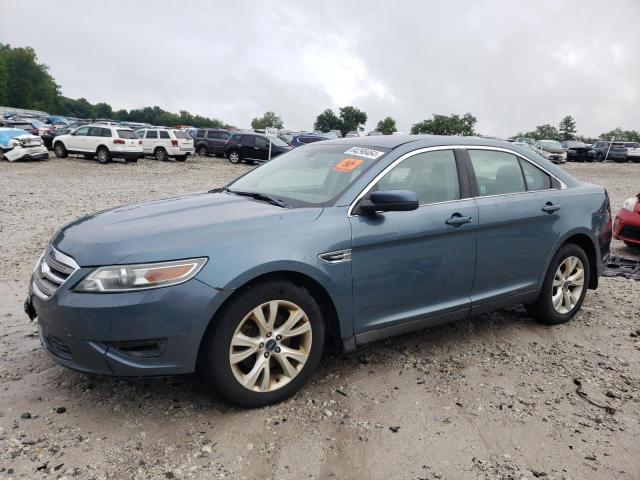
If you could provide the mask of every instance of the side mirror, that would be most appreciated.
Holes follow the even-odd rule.
[[[385,212],[396,211],[409,211],[416,210],[419,206],[419,202],[416,193],[406,190],[390,190],[386,191],[378,191],[372,192],[369,199],[361,202],[357,208],[364,213],[373,214],[379,211]]]

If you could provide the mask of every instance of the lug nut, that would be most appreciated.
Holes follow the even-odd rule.
[[[280,347],[276,347],[275,350],[276,353],[280,353],[281,350]]]
[[[271,337],[272,333],[271,332],[267,332],[266,336],[267,338]]]
[[[264,343],[262,342],[259,343],[259,348],[262,348],[260,349],[264,348]]]
[[[269,352],[265,352],[264,355],[265,358],[269,358],[270,354]]]
[[[276,340],[280,341],[282,338],[282,336],[281,335],[277,335],[276,338]]]

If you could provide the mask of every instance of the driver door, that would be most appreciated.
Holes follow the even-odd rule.
[[[453,149],[416,153],[396,165],[374,186],[372,190],[410,190],[417,194],[420,206],[417,210],[379,213],[372,215],[361,214],[350,217],[352,228],[352,262],[354,321],[355,335],[382,329],[382,336],[408,331],[468,315],[475,270],[478,208],[474,199],[470,198],[467,181],[460,179],[468,174],[461,160],[456,160]]]
[[[68,137],[66,148],[70,151],[82,151],[86,150],[86,145],[88,132],[90,127],[85,126],[79,128]]]

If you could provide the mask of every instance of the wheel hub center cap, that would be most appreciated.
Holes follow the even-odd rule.
[[[277,344],[277,343],[275,339],[269,339],[266,343],[266,347],[267,351],[271,352],[272,351],[276,348]]]

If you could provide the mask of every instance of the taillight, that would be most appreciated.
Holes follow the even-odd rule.
[[[125,141],[122,139],[114,139],[113,142],[115,144],[125,144]]]
[[[141,145],[142,145],[142,140],[138,140],[138,144]]]
[[[173,147],[177,147],[178,145],[178,140],[171,140],[171,143]]]

